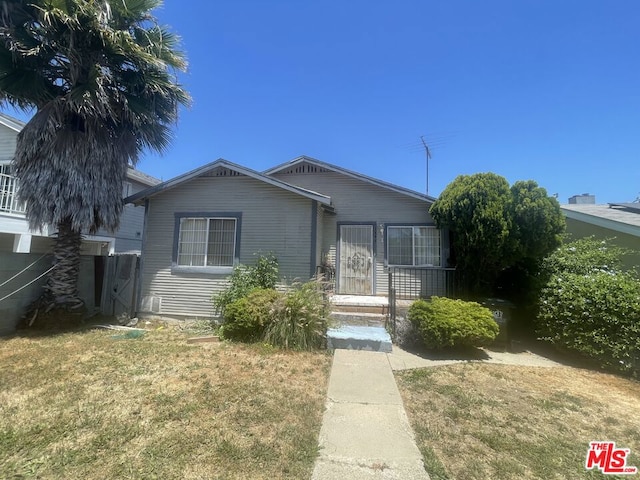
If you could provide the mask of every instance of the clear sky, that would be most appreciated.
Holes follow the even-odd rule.
[[[399,0],[395,1],[329,0],[306,1],[294,0],[167,0],[156,16],[181,36],[190,64],[188,73],[179,78],[193,96],[193,107],[182,112],[172,146],[164,156],[146,155],[137,167],[165,180],[221,157],[260,171],[304,154],[423,192],[426,184],[425,154],[420,139],[422,135],[431,147],[429,193],[437,196],[456,175],[490,171],[505,176],[510,182],[532,178],[565,203],[571,194],[594,193],[598,203],[634,200],[640,193],[640,3],[636,0]]]

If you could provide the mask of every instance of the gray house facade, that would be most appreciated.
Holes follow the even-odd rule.
[[[211,295],[227,286],[229,275],[237,264],[253,264],[256,254],[273,252],[278,257],[282,284],[307,280],[321,271],[335,279],[335,293],[349,295],[388,295],[388,268],[398,267],[444,268],[448,254],[446,234],[436,228],[428,212],[435,198],[308,157],[300,157],[262,173],[222,159],[129,197],[126,201],[146,207],[140,286],[139,313],[175,317],[209,317],[213,315]]]

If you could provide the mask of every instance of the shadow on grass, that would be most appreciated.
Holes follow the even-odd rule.
[[[439,350],[430,350],[423,346],[415,345],[410,347],[403,347],[404,350],[422,358],[430,360],[451,360],[470,361],[487,360],[491,357],[486,352],[479,348],[473,347],[458,347],[446,348]]]
[[[32,327],[26,327],[20,324],[15,332],[1,338],[5,339],[16,338],[43,338],[54,337],[71,333],[79,333],[94,329],[99,325],[119,325],[115,317],[99,315],[96,315],[83,320],[60,321],[58,324],[53,321],[42,322],[45,324],[35,325]]]

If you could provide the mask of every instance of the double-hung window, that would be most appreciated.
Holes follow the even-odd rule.
[[[406,266],[433,266],[437,267],[441,266],[441,237],[440,232],[436,227],[424,226],[387,226],[387,262],[389,265]]]
[[[238,218],[220,217],[201,218],[197,217],[184,217],[180,219],[176,262],[178,266],[195,267],[233,267],[236,248],[238,224]]]

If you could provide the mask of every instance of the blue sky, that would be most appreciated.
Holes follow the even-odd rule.
[[[431,147],[429,193],[436,196],[459,174],[493,171],[510,180],[533,179],[564,203],[573,193],[595,193],[598,203],[633,200],[639,195],[640,117],[640,3],[635,0],[490,0],[404,1],[388,2],[319,0],[312,2],[288,0],[167,1],[155,14],[181,36],[190,62],[189,71],[180,78],[193,97],[193,107],[182,112],[172,147],[162,156],[147,154],[137,167],[164,180],[221,157],[261,171],[304,154],[423,192],[426,184],[425,154],[419,143],[422,135]]]

